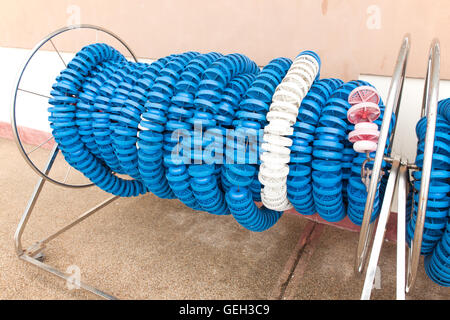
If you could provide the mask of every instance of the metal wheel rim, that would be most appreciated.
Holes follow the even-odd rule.
[[[41,40],[31,51],[21,69],[18,75],[13,91],[11,111],[11,125],[15,142],[22,156],[30,167],[40,176],[46,180],[60,186],[72,188],[83,188],[93,186],[93,183],[81,184],[71,184],[59,181],[50,177],[44,172],[31,160],[26,151],[20,138],[16,118],[16,108],[17,92],[22,89],[19,88],[23,76],[30,61],[43,45],[50,41],[55,37],[65,32],[80,29],[91,29],[103,32],[111,36],[121,43],[129,53],[135,62],[138,62],[136,56],[126,43],[118,36],[112,32],[104,28],[98,26],[87,24],[81,24],[79,25],[74,25],[61,28],[51,33]]]

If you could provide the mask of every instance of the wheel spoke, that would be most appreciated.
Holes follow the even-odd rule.
[[[19,88],[16,90],[20,91],[35,95],[49,99],[52,97],[42,94],[27,90]]]
[[[59,51],[56,47],[51,38],[50,40],[49,40],[53,47],[56,52],[61,60],[65,67],[67,67],[67,65],[63,58],[62,57]]]
[[[54,138],[52,135],[51,137],[50,137],[45,141],[40,144],[32,149],[32,150],[26,153],[27,156],[34,152],[35,151],[40,148],[45,144]]]
[[[63,183],[66,183],[68,177],[72,167],[71,167],[69,164],[68,169],[64,178]]]

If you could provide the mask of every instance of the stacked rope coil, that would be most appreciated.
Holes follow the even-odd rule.
[[[166,154],[164,159],[167,166],[166,175],[169,185],[177,198],[188,206],[196,210],[202,210],[202,206],[198,202],[191,187],[190,180],[189,167],[183,162],[171,161],[170,154],[172,154],[175,148],[180,148],[179,144],[179,139],[173,139],[173,132],[183,129],[188,132],[182,136],[182,142],[185,147],[181,146],[181,150],[192,147],[191,141],[193,125],[192,118],[195,112],[194,103],[195,96],[198,90],[203,72],[214,62],[223,55],[214,52],[197,56],[188,63],[178,79],[174,89],[174,94],[171,100],[172,104],[168,110],[169,116],[165,133],[165,145],[168,145]],[[193,158],[193,154],[186,154],[188,160]]]
[[[104,44],[85,46],[59,75],[52,91],[52,97],[48,102],[53,106],[49,108],[50,115],[49,119],[53,136],[66,160],[71,166],[80,171],[94,183],[107,192],[125,197],[134,196],[145,193],[147,189],[141,180],[127,180],[117,176],[112,172],[124,173],[112,145],[111,133],[121,129],[116,128],[117,121],[110,118],[109,112],[115,112],[113,98],[120,99],[133,106],[133,96],[129,95],[130,90],[122,89],[128,87],[134,80],[126,70],[131,65],[119,52]],[[114,88],[118,88],[119,93],[118,97],[113,97]]]
[[[273,60],[265,66],[257,77],[239,105],[239,109],[236,113],[235,131],[238,141],[233,141],[232,146],[243,146],[242,151],[232,147],[233,157],[237,159],[237,164],[224,164],[223,169],[223,177],[226,187],[226,201],[236,221],[246,228],[253,231],[263,231],[275,224],[282,215],[282,211],[271,210],[264,207],[258,208],[254,202],[261,199],[261,184],[258,179],[259,147],[257,138],[260,131],[267,123],[265,115],[269,109],[269,104],[276,88],[280,84],[291,64],[291,60],[284,58],[279,58]],[[270,139],[267,135],[264,135],[265,140]]]
[[[157,60],[150,64],[129,62],[116,50],[104,44],[93,44],[83,48],[60,74],[53,86],[49,119],[55,140],[68,163],[105,191],[124,197],[136,196],[149,191],[162,198],[177,198],[191,208],[221,215],[232,214],[241,225],[250,230],[261,231],[268,229],[278,221],[283,211],[293,205],[301,214],[312,214],[316,211],[330,221],[337,221],[346,215],[347,197],[345,184],[351,175],[361,166],[344,137],[351,128],[344,115],[349,107],[346,101],[350,89],[367,83],[361,81],[345,83],[337,79],[319,79],[321,61],[312,51],[301,52],[293,61],[286,58],[275,58],[261,70],[246,56],[239,54],[222,55],[215,52],[204,54],[193,52],[171,55]],[[338,172],[330,189],[321,172],[333,172]],[[254,203],[261,200],[265,206],[258,208]],[[339,206],[334,216],[327,207],[333,208]],[[121,178],[118,174],[129,175],[132,179]],[[335,157],[342,145],[340,159]]]
[[[313,171],[312,175],[313,183],[313,191],[316,209],[320,216],[328,221],[340,221],[345,217],[346,213],[343,200],[343,176],[342,167],[343,151],[350,148],[344,148],[344,143],[346,140],[348,124],[346,120],[346,116],[349,106],[347,101],[349,93],[360,84],[356,81],[352,81],[342,85],[332,93],[320,115],[317,128],[314,136],[313,147]],[[353,158],[353,152],[348,157]]]
[[[450,224],[448,221],[443,235],[440,240],[435,247],[431,255],[425,256],[425,270],[430,279],[439,285],[447,287],[450,287]]]
[[[209,164],[210,176],[193,180],[194,195],[205,211],[218,214],[230,214],[223,192],[220,186],[221,166],[226,156],[222,148],[225,142],[224,138],[226,129],[231,127],[233,120],[233,113],[241,97],[253,81],[259,70],[254,62],[242,55],[234,54],[222,58],[205,71],[194,102],[197,110],[209,111],[211,116],[202,115],[207,121],[202,123],[202,128],[204,135],[203,139],[194,139],[194,149],[202,150],[203,158],[194,158]],[[198,173],[206,166],[202,164],[196,165],[191,164],[189,169],[191,173],[195,167]],[[219,107],[227,109],[229,114],[221,112]],[[196,115],[193,120],[196,121]],[[218,212],[213,212],[218,209]]]
[[[288,187],[288,198],[294,207],[296,211],[306,215],[311,215],[316,212],[315,201],[313,198],[313,189],[311,183],[311,179],[312,171],[311,167],[313,146],[312,145],[313,138],[319,118],[323,108],[331,94],[342,84],[342,81],[337,79],[324,79],[315,82],[306,96],[302,101],[296,123],[294,125],[294,130],[289,169],[289,174],[287,183]],[[326,162],[325,166],[330,165]]]
[[[450,186],[449,182],[450,178],[450,99],[446,99],[439,101],[433,152],[431,174],[425,218],[421,250],[421,254],[427,256],[425,259],[425,270],[429,277],[435,282],[443,286],[450,286]],[[417,215],[420,189],[421,185],[422,171],[414,171],[413,174],[414,179],[413,190],[411,194],[413,209],[412,214],[408,217],[407,232],[407,239],[409,244],[413,240]],[[424,117],[417,122],[416,131],[418,142],[416,161],[417,166],[422,169],[423,161],[427,119]]]
[[[433,154],[427,205],[421,253],[427,255],[431,253],[436,245],[443,235],[449,218],[448,211],[450,207],[450,186],[447,181],[450,177],[450,151],[449,147],[450,143],[450,124],[442,114],[443,108],[438,108]],[[414,209],[407,228],[408,239],[411,240],[414,235],[420,188],[422,171],[416,171],[412,173],[414,178],[413,191],[413,205]],[[420,119],[416,126],[416,132],[418,139],[418,143],[416,159],[417,166],[421,169],[423,164],[424,150],[427,118]]]
[[[177,198],[191,208],[219,215],[233,215],[237,222],[247,229],[260,232],[269,229],[278,221],[284,210],[292,207],[301,214],[310,215],[316,212],[327,221],[340,221],[347,215],[353,223],[361,226],[367,194],[366,186],[361,177],[361,166],[371,171],[373,163],[366,158],[375,158],[374,148],[354,148],[352,138],[361,127],[354,128],[357,121],[349,121],[346,114],[351,108],[348,95],[355,89],[370,86],[366,81],[353,81],[345,83],[338,79],[319,79],[321,61],[313,51],[303,51],[292,61],[286,58],[275,58],[261,70],[246,56],[239,54],[224,55],[214,52],[203,54],[192,52],[170,55],[150,64],[129,62],[115,49],[105,44],[93,44],[83,48],[58,76],[52,88],[48,111],[53,136],[67,162],[105,191],[123,197],[137,196],[149,191],[162,198]],[[421,253],[425,256],[425,270],[434,282],[444,286],[450,286],[450,150],[450,99],[439,101],[430,184]],[[407,200],[407,239],[410,244],[414,234],[422,171],[415,171],[413,189]],[[418,148],[416,164],[422,168],[426,123],[424,118],[417,123]],[[371,221],[375,220],[379,212],[387,179],[385,173],[378,184]],[[379,99],[380,117],[372,122],[380,128],[385,106]],[[393,115],[388,134],[388,138],[396,120]],[[382,168],[386,172],[391,166],[383,161]],[[389,154],[389,138],[384,153]],[[262,201],[264,206],[258,207],[254,201]],[[131,179],[119,177],[127,174]]]

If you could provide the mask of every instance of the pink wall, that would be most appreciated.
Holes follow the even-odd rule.
[[[128,0],[66,1],[56,0],[16,1],[3,1],[0,5],[0,46],[29,48],[48,33],[62,26],[76,22],[96,24],[107,28],[124,38],[140,57],[154,58],[186,50],[232,52],[243,52],[262,66],[276,56],[295,57],[301,50],[310,49],[317,51],[323,59],[323,76],[333,76],[348,80],[357,77],[359,73],[385,75],[391,75],[402,36],[408,31],[412,37],[412,47],[408,69],[408,76],[424,78],[428,48],[433,37],[440,37],[442,52],[442,78],[450,80],[450,36],[448,29],[450,14],[450,1],[444,0],[241,0]],[[95,41],[95,33],[82,38],[60,41],[57,45],[66,50],[77,50],[79,45]]]

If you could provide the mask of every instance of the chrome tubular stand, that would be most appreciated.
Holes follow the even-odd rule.
[[[384,152],[392,111],[396,116],[396,122],[398,122],[398,114],[405,73],[407,57],[410,45],[409,36],[406,36],[403,42],[392,79],[381,129],[380,137],[372,172],[356,256],[355,268],[357,272],[363,272],[371,239],[371,232],[375,223],[369,224],[373,209],[373,204],[381,169],[381,161],[391,162],[391,168],[370,254],[361,299],[366,300],[370,298],[382,245],[384,240],[385,231],[393,203],[393,196],[396,191],[398,195],[397,202],[398,211],[397,224],[397,276],[396,299],[401,300],[406,299],[405,294],[411,291],[416,279],[421,249],[431,170],[436,122],[438,98],[440,59],[440,47],[437,38],[432,41],[429,53],[421,116],[427,116],[427,123],[421,184],[420,189],[418,209],[414,237],[408,254],[407,267],[407,276],[405,271],[406,223],[406,201],[409,185],[409,170],[420,170],[415,163],[409,163],[404,155],[395,153],[385,156]],[[395,127],[394,127],[391,144],[395,138]]]
[[[384,153],[388,136],[392,115],[393,111],[397,117],[400,103],[405,75],[408,56],[410,48],[410,36],[406,35],[403,40],[397,60],[392,79],[386,103],[375,157],[369,187],[367,193],[367,197],[356,256],[355,268],[358,273],[363,271],[367,254],[370,244],[371,236],[373,233],[374,223],[370,224],[370,220],[373,208],[378,182],[380,177],[382,161],[384,160]],[[391,135],[394,137],[396,124]],[[391,143],[392,146],[392,138]]]
[[[42,262],[44,257],[42,251],[44,250],[47,243],[61,234],[84,220],[119,197],[117,196],[113,196],[87,211],[73,221],[46,238],[37,242],[28,248],[24,250],[22,244],[22,235],[36,203],[46,181],[45,177],[40,177],[35,187],[34,191],[22,216],[14,236],[14,240],[16,252],[19,258],[32,264],[65,280],[69,280],[69,275],[56,269],[49,265]],[[106,299],[114,299],[116,298],[82,282],[79,282],[80,287]],[[45,174],[49,174],[55,159],[59,151],[55,144],[47,162],[44,172]]]
[[[103,28],[85,24],[81,25],[76,25],[62,28],[50,34],[41,41],[32,49],[23,66],[19,74],[13,94],[13,102],[11,110],[11,121],[12,129],[17,146],[21,154],[25,160],[35,172],[39,175],[39,179],[35,187],[34,191],[22,216],[14,236],[15,249],[19,258],[67,281],[72,280],[69,275],[43,262],[44,258],[43,251],[48,243],[66,231],[70,229],[109,204],[118,198],[118,196],[112,196],[94,207],[85,212],[76,219],[58,230],[44,239],[36,242],[26,249],[23,250],[22,237],[32,212],[46,181],[67,188],[84,188],[93,186],[93,183],[81,184],[71,184],[66,181],[70,168],[70,165],[63,181],[50,177],[50,172],[58,155],[59,150],[56,144],[53,146],[46,164],[43,169],[39,168],[30,157],[30,154],[54,138],[47,139],[29,152],[26,151],[20,136],[16,117],[16,113],[17,96],[19,92],[38,96],[46,99],[50,96],[19,87],[25,71],[30,61],[35,55],[40,48],[49,42],[53,48],[57,55],[64,65],[67,65],[52,39],[65,32],[80,29],[90,29],[96,32],[102,32],[114,38],[122,44],[133,59],[137,62],[137,58],[125,42],[113,33]],[[83,282],[79,282],[78,285],[82,288],[94,294],[106,299],[115,299],[117,298],[97,289]]]
[[[22,244],[22,235],[46,180],[42,177],[39,177],[38,183],[36,184],[35,189],[22,216],[14,236],[14,240],[16,252],[19,258],[32,264],[50,273],[68,281],[70,276],[63,272],[58,270],[51,266],[42,262],[44,257],[42,251],[44,250],[47,243],[61,234],[84,220],[119,197],[117,196],[113,196],[79,216],[79,217],[43,240],[37,242],[28,248],[24,250]],[[116,299],[116,298],[93,287],[80,281],[79,285],[84,289],[106,299]],[[49,173],[59,150],[55,145],[49,158],[45,170],[45,174]]]

